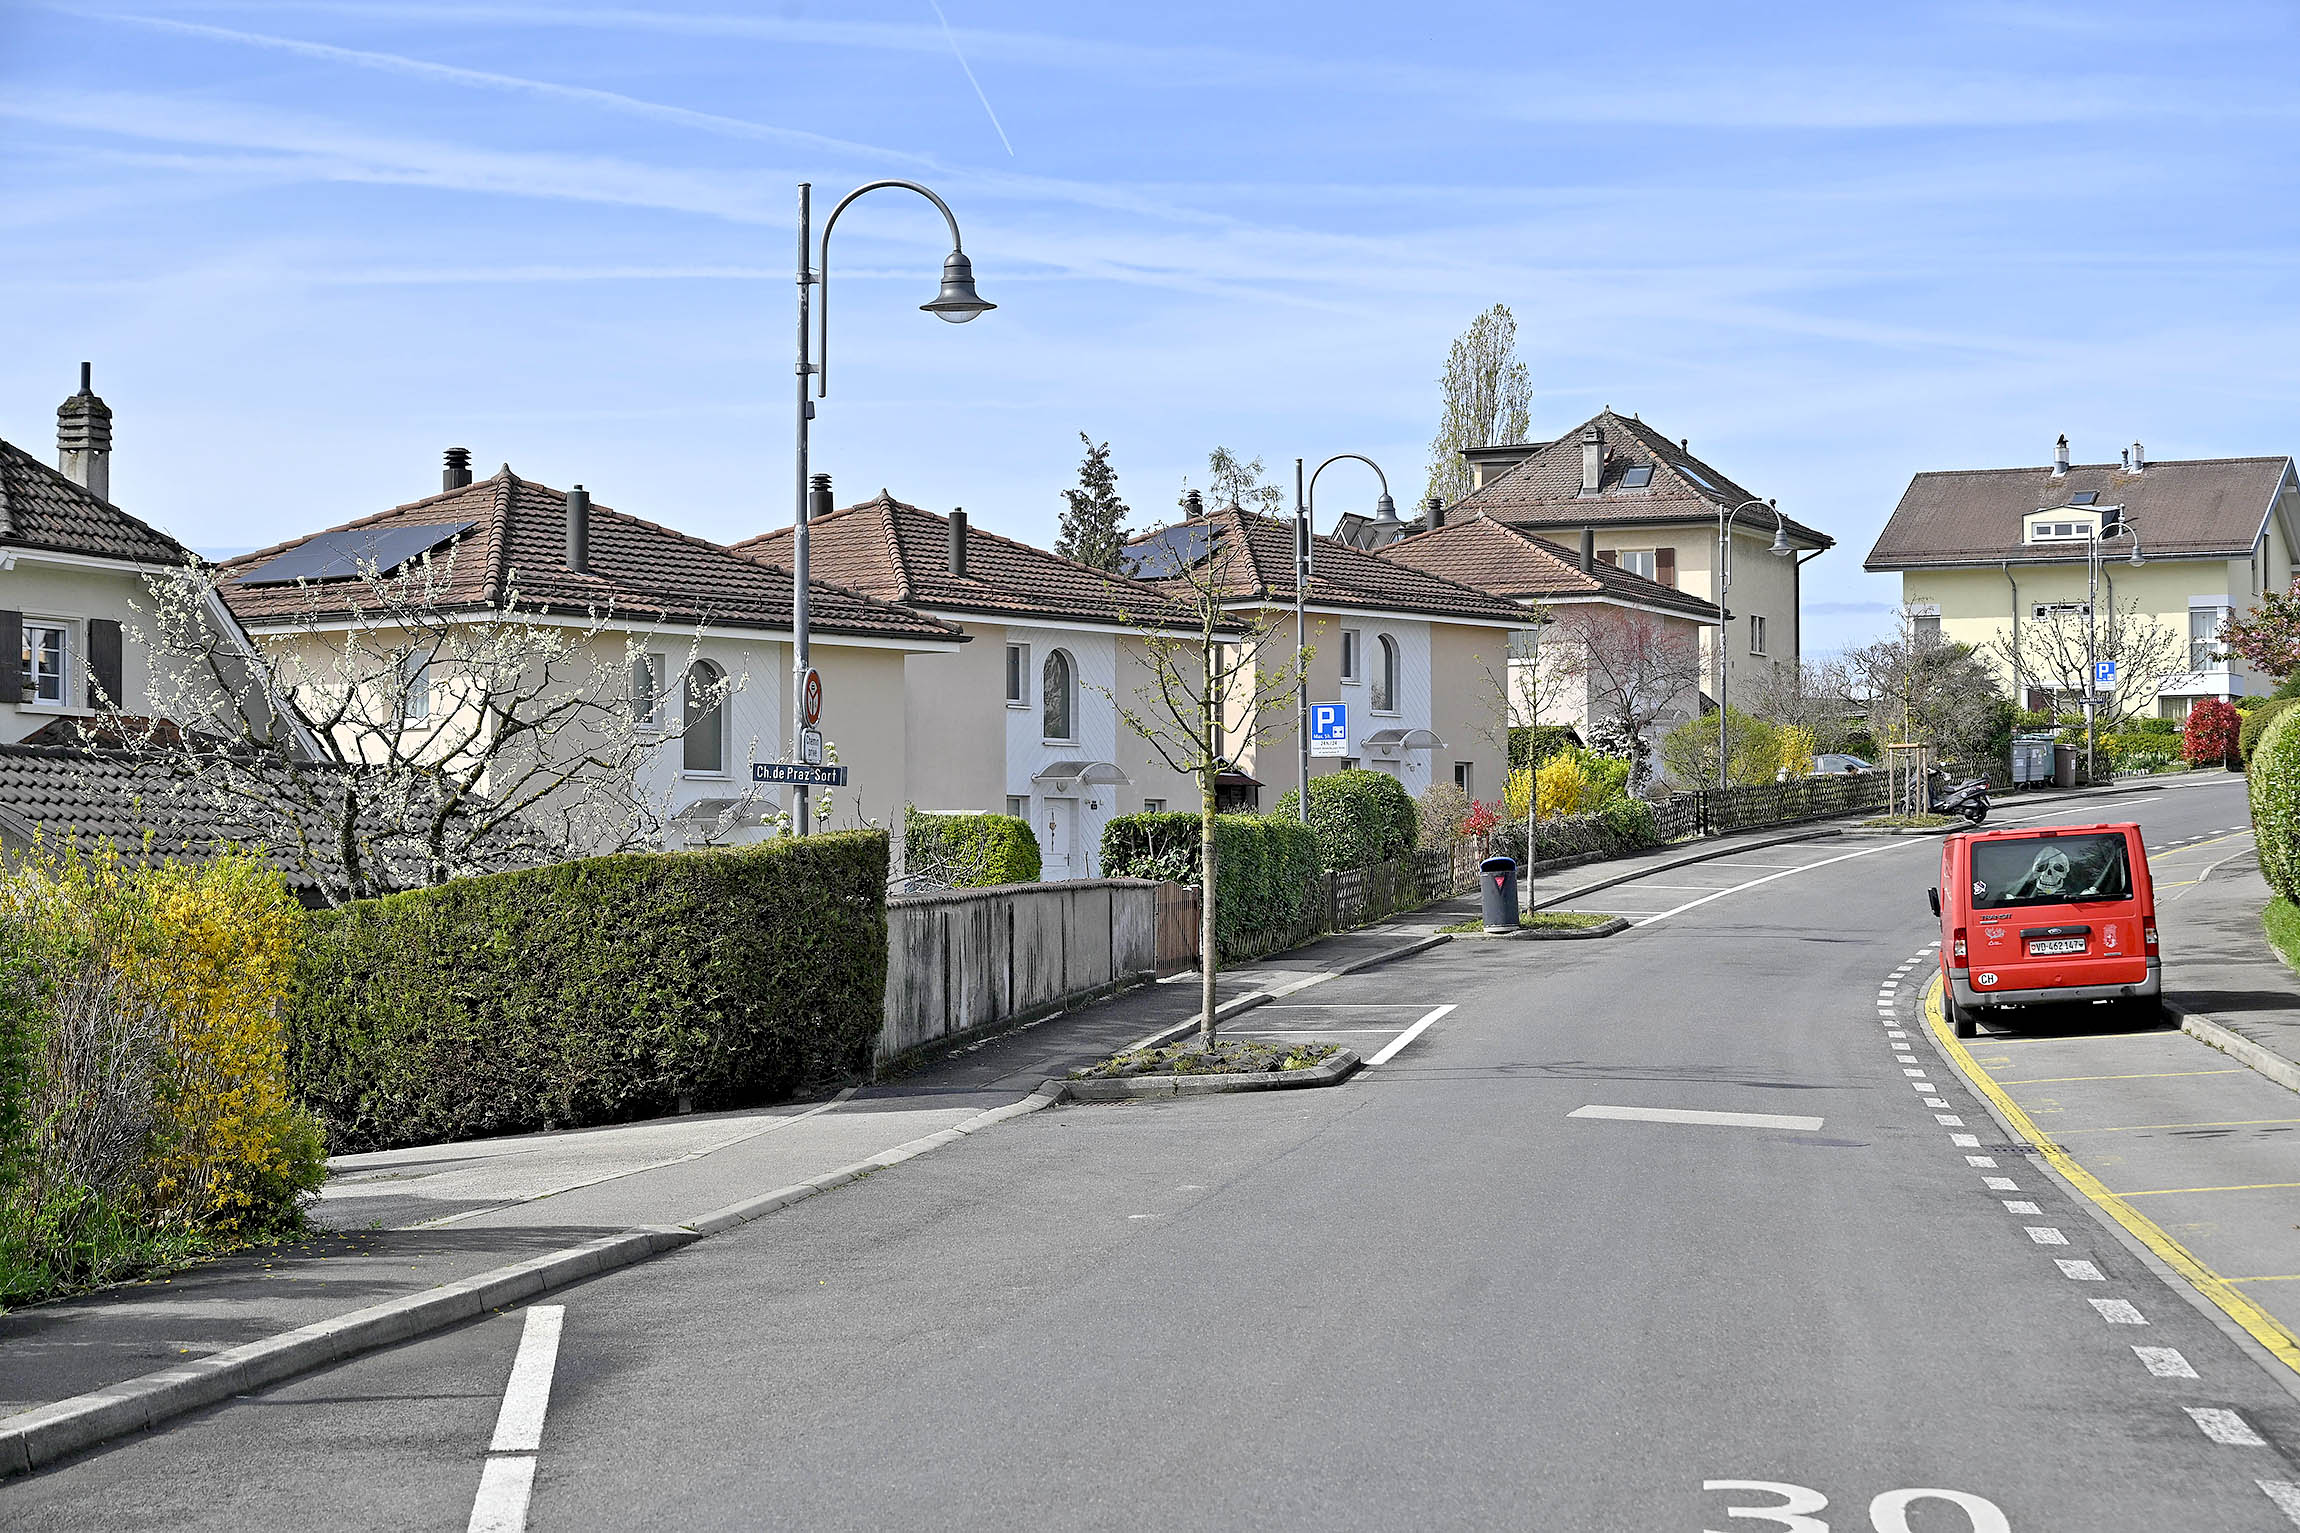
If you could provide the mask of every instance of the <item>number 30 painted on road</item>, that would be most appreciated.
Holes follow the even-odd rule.
[[[1909,1509],[1920,1500],[1937,1500],[1957,1507],[1965,1513],[1972,1533],[2012,1533],[2008,1518],[1993,1502],[1971,1493],[1937,1488],[1906,1488],[1877,1494],[1869,1506],[1869,1521],[1874,1533],[1910,1533]],[[1724,1514],[1729,1518],[1761,1521],[1793,1533],[1830,1533],[1828,1523],[1812,1515],[1827,1508],[1827,1496],[1811,1488],[1792,1484],[1749,1480],[1705,1480],[1704,1491],[1751,1491],[1782,1498],[1778,1507],[1727,1507]]]

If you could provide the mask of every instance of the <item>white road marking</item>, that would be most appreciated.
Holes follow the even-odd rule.
[[[2296,1525],[2300,1525],[2300,1483],[2261,1480],[2256,1482],[2273,1503]]]
[[[2033,1227],[2026,1227],[2026,1234],[2037,1244],[2064,1246],[2068,1244],[2066,1237],[2061,1231],[2053,1227]]]
[[[524,1533],[535,1468],[535,1457],[530,1454],[521,1454],[487,1459],[466,1533]]]
[[[1445,1004],[1432,1009],[1398,1035],[1387,1045],[1366,1061],[1367,1068],[1379,1066],[1395,1056],[1435,1022],[1457,1008],[1456,1004]]]
[[[1961,1148],[1977,1148],[1980,1142],[1978,1136],[1968,1133],[1959,1133],[1950,1135],[1952,1145]]]
[[[2119,1299],[2090,1299],[2090,1303],[2105,1321],[2111,1323],[2133,1325],[2144,1325],[2149,1324],[2134,1305],[2127,1301]]]
[[[1921,1068],[1904,1068],[1904,1075],[1914,1077],[1922,1076],[1926,1074],[1926,1069]]]
[[[1984,1185],[1992,1190],[2001,1191],[2019,1191],[2017,1183],[2009,1177],[1989,1176],[1983,1178]],[[1978,1157],[1970,1157],[1967,1159],[1983,1159]]]
[[[1894,842],[1884,846],[1872,847],[1788,868],[1710,893],[1700,898],[1643,918],[1635,924],[1641,928],[1733,894],[1806,871],[1895,849]]]
[[[1997,1166],[1997,1162],[1994,1157],[1985,1155],[1967,1155],[1965,1159],[1967,1164],[1974,1167],[1993,1168]]]
[[[553,1378],[565,1306],[545,1305],[528,1307],[521,1340],[488,1452],[537,1452]]]
[[[1905,1031],[1896,1029],[1894,1030],[1889,1030],[1887,1034],[1888,1038],[1905,1038],[1907,1035]]]
[[[1806,1116],[1600,1105],[1587,1105],[1570,1112],[1568,1117],[1706,1125],[1817,1131],[1823,1126],[1823,1118]]]
[[[2041,1210],[2034,1202],[2025,1200],[2001,1200],[2007,1212],[2017,1214],[2033,1216],[2041,1216]]]
[[[2079,1281],[2105,1281],[2104,1276],[2093,1262],[2086,1260],[2056,1259],[2056,1264],[2066,1278]]]
[[[2231,1446],[2266,1447],[2266,1441],[2237,1412],[2223,1408],[2183,1407],[2185,1411],[2204,1434],[2215,1443]]]
[[[1927,1097],[1922,1099],[1923,1105],[1933,1109],[1945,1108],[1949,1106],[1945,1099],[1934,1097]],[[1918,1090],[1929,1090],[1934,1089],[1929,1083],[1918,1086]]]
[[[2173,1348],[2134,1345],[2132,1349],[2153,1377],[2197,1379],[2199,1375],[2179,1351]]]
[[[1962,1117],[1953,1114],[1936,1113],[1936,1122],[1943,1126],[1956,1127],[1962,1128],[1963,1124]]]

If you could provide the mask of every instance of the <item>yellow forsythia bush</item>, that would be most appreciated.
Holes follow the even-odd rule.
[[[1778,766],[1792,778],[1810,775],[1814,767],[1816,751],[1816,736],[1810,727],[1790,724],[1779,729],[1777,735]]]
[[[1542,820],[1593,812],[1604,795],[1604,782],[1576,752],[1561,752],[1542,764],[1537,771],[1537,818]]]
[[[1523,822],[1528,814],[1534,789],[1532,768],[1519,768],[1509,771],[1504,790],[1505,817],[1514,822]]]

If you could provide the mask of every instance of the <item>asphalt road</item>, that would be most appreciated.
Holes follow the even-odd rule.
[[[1446,1010],[1385,1062],[1337,1090],[1044,1111],[650,1264],[565,1291],[555,1373],[540,1398],[517,1311],[214,1409],[0,1489],[0,1521],[21,1528],[459,1528],[532,1465],[531,1527],[1519,1527],[1610,1530],[2291,1530],[2264,1483],[2300,1483],[2300,1402],[2004,1138],[1915,1021],[1937,844],[1910,840],[1816,843],[1688,880],[1699,889],[1620,896],[1650,923],[1604,942],[1459,944],[1325,986],[1282,1025],[1381,1034]],[[2180,788],[2058,818],[2139,817],[2157,845],[2241,819],[2241,785]],[[491,1454],[507,1387],[543,1420],[536,1448]],[[1752,1122],[1653,1121],[1650,1111],[1756,1115]]]

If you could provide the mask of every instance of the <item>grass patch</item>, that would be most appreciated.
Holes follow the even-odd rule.
[[[1519,924],[1521,929],[1555,929],[1578,930],[1595,928],[1617,918],[1610,914],[1573,911],[1547,911],[1521,913]],[[1441,933],[1462,934],[1482,932],[1484,928],[1482,918],[1474,918],[1438,928]]]
[[[1875,817],[1861,822],[1864,828],[1919,829],[1934,829],[1958,823],[1960,818],[1956,816],[1926,813],[1922,814],[1894,814]]]
[[[1075,1079],[1103,1079],[1153,1075],[1205,1075],[1291,1071],[1311,1068],[1338,1053],[1341,1046],[1329,1043],[1281,1044],[1249,1039],[1218,1039],[1211,1049],[1201,1048],[1196,1041],[1164,1047],[1124,1051],[1085,1069],[1072,1072]]]
[[[2270,944],[2287,965],[2300,974],[2300,908],[2281,896],[2275,896],[2264,909],[2262,917],[2264,930]]]

